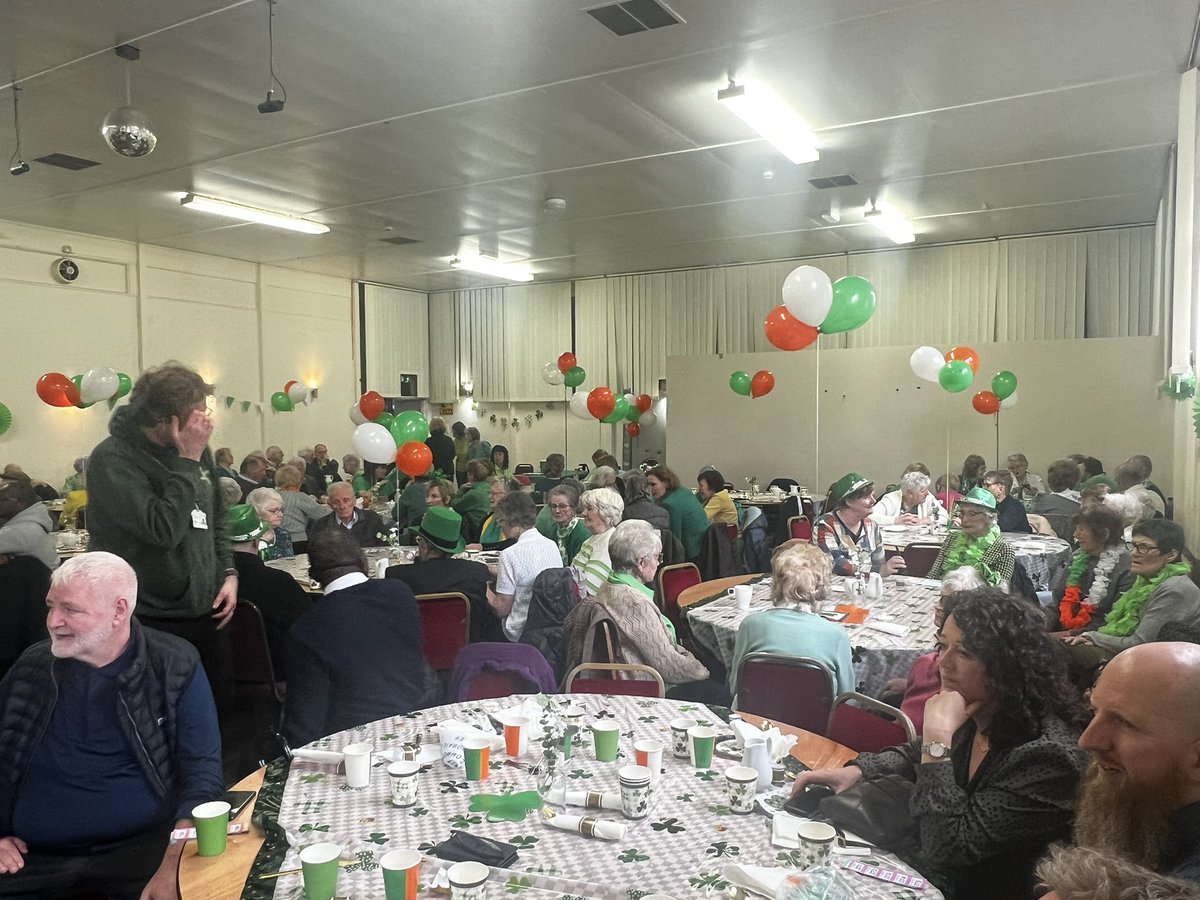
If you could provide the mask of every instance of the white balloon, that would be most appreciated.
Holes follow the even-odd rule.
[[[353,435],[352,443],[356,453],[366,461],[378,464],[388,463],[395,459],[397,448],[396,442],[388,430],[380,424],[368,422],[358,426]]]
[[[654,425],[657,421],[657,417],[655,413],[651,411],[648,411],[639,416],[638,423],[643,429]]]
[[[368,423],[369,421],[362,413],[358,403],[357,402],[351,405],[349,412],[349,416],[351,420],[357,427]]]
[[[1018,394],[1015,390],[1010,396],[1001,401],[1001,408],[1008,409],[1017,405],[1018,399]]]
[[[920,346],[910,355],[910,366],[914,374],[924,380],[937,383],[940,371],[945,366],[946,362],[944,355],[934,347],[926,346]]]
[[[80,395],[82,403],[92,403],[108,399],[114,396],[119,388],[119,378],[115,371],[107,367],[88,370],[81,378]]]
[[[830,277],[823,271],[813,266],[803,265],[793,270],[786,276],[782,289],[783,304],[791,315],[802,322],[813,327],[818,327],[829,313],[832,303],[832,285]]]
[[[564,375],[558,367],[557,362],[550,362],[545,364],[542,373],[542,378],[547,384],[554,385],[562,385],[564,382]]]
[[[570,408],[572,413],[579,418],[591,421],[592,417],[587,407],[588,392],[583,390],[577,390],[572,396],[570,400]]]
[[[623,396],[629,408],[636,408],[636,395],[630,393],[625,393]]]
[[[295,382],[288,391],[289,398],[295,403],[300,403],[305,401],[309,394],[309,389],[303,383]]]

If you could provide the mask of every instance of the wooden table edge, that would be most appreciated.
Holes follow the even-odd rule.
[[[210,898],[214,900],[235,900],[242,895],[245,883],[265,837],[261,828],[251,821],[258,797],[233,821],[249,823],[250,830],[242,834],[230,835],[226,852],[216,857],[198,857],[196,841],[189,841],[180,858],[177,873],[177,888],[181,898]],[[232,786],[231,790],[260,790],[265,776],[265,768],[260,768]]]

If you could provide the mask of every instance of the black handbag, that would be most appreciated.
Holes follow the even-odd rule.
[[[470,834],[462,831],[452,831],[452,837],[436,845],[429,850],[430,854],[445,860],[454,862],[467,861],[477,861],[494,868],[510,868],[519,859],[516,847],[508,843]]]
[[[900,775],[888,774],[868,780],[862,780],[838,794],[822,799],[819,805],[820,813],[836,826],[852,832],[871,844],[892,852],[901,852],[916,846],[918,829],[915,817],[910,813],[909,803],[916,784]]]

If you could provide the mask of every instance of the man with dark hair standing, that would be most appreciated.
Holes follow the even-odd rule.
[[[192,643],[199,652],[221,712],[231,696],[232,672],[228,633],[221,631],[236,610],[237,574],[226,537],[226,524],[217,487],[211,479],[212,458],[207,446],[214,425],[206,404],[213,390],[198,374],[178,363],[171,363],[145,372],[131,391],[129,405],[115,410],[109,425],[110,436],[95,448],[88,465],[90,549],[109,551],[128,561],[138,577],[137,617],[143,625],[173,633]]]

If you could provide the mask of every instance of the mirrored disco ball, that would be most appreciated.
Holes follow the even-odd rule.
[[[114,109],[105,117],[101,129],[102,136],[113,151],[123,156],[133,158],[144,157],[153,151],[157,142],[157,135],[153,124],[148,116],[130,105]]]

